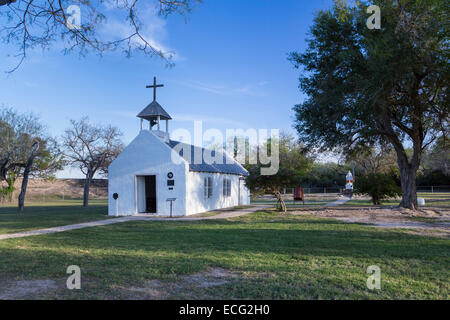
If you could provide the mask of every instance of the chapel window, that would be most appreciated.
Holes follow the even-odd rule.
[[[231,195],[231,179],[229,179],[225,178],[224,180],[223,178],[223,196],[226,197],[230,197]]]
[[[205,198],[211,198],[212,196],[212,178],[210,177],[205,177],[204,180],[204,194]]]

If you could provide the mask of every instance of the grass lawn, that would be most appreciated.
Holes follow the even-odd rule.
[[[372,206],[373,204],[371,200],[369,199],[352,199],[340,205],[341,206]],[[399,205],[400,201],[398,200],[384,200],[383,202],[382,200],[381,206],[392,206]]]
[[[106,200],[90,200],[90,206],[86,209],[82,207],[82,201],[78,200],[67,200],[43,203],[26,204],[24,212],[20,213],[17,210],[15,204],[8,205],[0,207],[0,234],[14,233],[28,230],[52,227],[98,220],[110,218],[107,214]]]
[[[418,192],[418,194],[417,194],[419,198],[430,199],[450,199],[450,193],[438,192],[433,193],[429,192]]]
[[[2,285],[13,293],[15,283],[22,280],[53,280],[58,286],[23,298],[67,298],[108,299],[129,298],[254,299],[450,299],[450,239],[407,234],[407,230],[381,229],[309,216],[279,215],[267,212],[259,212],[231,220],[150,222],[138,221],[47,235],[0,241],[0,297]],[[66,269],[70,265],[79,265],[82,273],[82,290],[65,289]],[[381,291],[369,291],[366,286],[366,270],[371,264],[381,267],[382,287]],[[210,270],[215,270],[223,275],[219,281],[212,279]]]
[[[324,205],[337,200],[337,198],[330,200],[305,200],[304,206],[302,201],[296,201],[295,203],[291,200],[285,200],[285,203],[287,207],[298,208],[296,207],[311,206],[319,206]],[[277,204],[277,200],[262,200],[264,201],[258,200],[252,200],[251,203],[253,205],[271,205],[275,206]]]

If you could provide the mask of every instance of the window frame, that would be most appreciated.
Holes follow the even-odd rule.
[[[207,199],[212,198],[213,191],[212,186],[212,178],[210,177],[204,177],[204,197]]]
[[[226,197],[230,197],[231,195],[231,179],[229,178],[224,178],[223,181],[223,196]]]

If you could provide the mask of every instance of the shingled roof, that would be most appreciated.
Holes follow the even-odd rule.
[[[203,155],[205,150],[207,149],[187,144],[177,141],[169,140],[168,144],[171,148],[175,148],[176,145],[182,144],[181,149],[179,153],[182,158],[183,156],[183,148],[190,148],[191,152],[191,158],[189,162],[189,171],[199,172],[220,173],[248,176],[249,175],[248,171],[241,166],[237,161],[230,157],[225,153],[223,153],[223,163],[215,163],[209,164],[205,162]],[[202,158],[202,164],[194,164],[194,156],[195,152],[201,152]],[[212,156],[216,155],[214,150],[210,150]]]
[[[171,116],[167,113],[157,101],[154,101],[151,103],[138,114],[137,117],[148,120],[155,120],[159,114],[161,120],[172,120]]]

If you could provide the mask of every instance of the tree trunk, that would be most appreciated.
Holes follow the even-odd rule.
[[[381,204],[380,200],[378,196],[372,195],[372,201],[373,205],[379,205]]]
[[[87,208],[88,207],[89,197],[90,186],[93,175],[89,170],[87,175],[86,173],[86,177],[84,186],[83,201],[83,207]]]
[[[417,202],[416,179],[416,173],[417,169],[416,169],[410,165],[405,166],[400,168],[400,174],[402,193],[402,200],[399,207],[409,208],[407,209],[416,210],[417,208]]]
[[[28,165],[24,173],[21,187],[21,191],[18,198],[18,210],[20,211],[24,211],[24,203],[26,192],[28,181],[29,175],[30,169],[29,171]]]
[[[400,175],[402,194],[402,200],[400,203],[399,207],[407,208],[413,210],[417,209],[416,175],[418,168],[419,168],[422,150],[422,140],[417,137],[414,143],[413,154],[410,161],[402,145],[398,142],[393,144],[397,154],[397,161],[399,169]]]
[[[274,191],[274,194],[278,201],[278,202],[277,206],[279,210],[284,212],[285,214],[287,211],[287,209],[285,203],[279,190],[275,190],[277,191]]]
[[[416,210],[417,206],[416,180],[416,174],[418,167],[417,161],[412,161],[412,163],[409,162],[405,152],[397,153],[398,167],[399,167],[401,183],[402,193],[402,200],[399,206],[413,210]]]
[[[21,187],[21,191],[18,198],[18,207],[19,211],[23,211],[24,209],[24,203],[26,192],[29,177],[34,159],[39,148],[39,142],[38,144],[37,142],[33,144],[31,153],[29,157],[24,171],[22,183]]]

